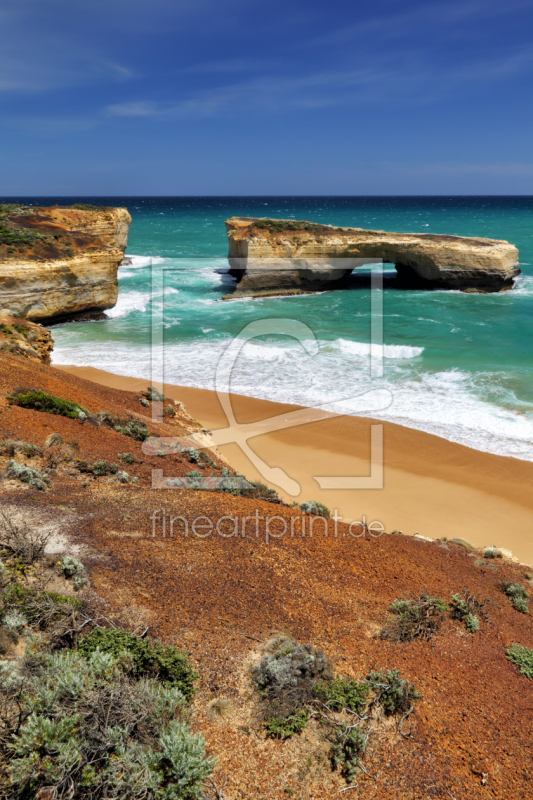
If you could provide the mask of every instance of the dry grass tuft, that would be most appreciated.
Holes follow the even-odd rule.
[[[233,701],[228,698],[218,698],[211,702],[208,707],[207,714],[213,719],[226,719],[233,715],[235,708]]]
[[[46,449],[53,446],[57,446],[61,445],[64,441],[60,434],[56,433],[51,433],[46,439],[44,445]]]

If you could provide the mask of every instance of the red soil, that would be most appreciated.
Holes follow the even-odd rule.
[[[397,668],[423,695],[405,726],[412,735],[404,739],[390,722],[382,722],[371,741],[357,786],[344,793],[351,798],[497,798],[501,800],[533,797],[533,768],[531,761],[533,686],[505,656],[505,647],[514,642],[533,647],[531,617],[514,611],[498,584],[507,579],[527,585],[523,568],[504,559],[476,567],[479,555],[452,543],[420,541],[394,533],[377,538],[351,536],[346,525],[329,522],[326,537],[318,520],[312,536],[302,536],[300,512],[288,507],[216,493],[151,489],[151,468],[164,468],[167,475],[181,475],[193,467],[178,456],[153,457],[143,454],[141,444],[111,430],[8,405],[5,396],[20,386],[39,388],[78,403],[93,413],[106,409],[120,416],[149,414],[133,393],[106,388],[35,362],[0,353],[0,439],[18,438],[41,447],[50,432],[59,432],[65,441],[76,441],[80,459],[117,461],[117,453],[132,452],[141,462],[124,467],[140,484],[122,486],[101,478],[82,486],[86,477],[76,472],[66,448],[58,448],[59,474],[45,494],[11,481],[0,481],[0,503],[25,509],[32,517],[57,518],[64,532],[87,549],[81,552],[92,582],[87,596],[132,629],[149,626],[153,634],[187,649],[201,676],[191,724],[205,735],[210,753],[220,757],[215,779],[227,798],[333,798],[347,785],[329,766],[323,734],[313,725],[286,743],[266,739],[256,720],[257,702],[250,679],[250,666],[260,658],[262,644],[275,632],[288,632],[299,640],[323,647],[340,673],[362,678],[371,668]],[[480,600],[488,599],[489,619],[476,634],[468,634],[460,623],[448,620],[432,642],[395,644],[374,637],[389,616],[387,606],[396,598],[425,589],[444,600],[466,588]],[[162,537],[161,513],[154,528],[153,512],[162,509],[170,516],[183,516],[190,524],[202,514],[216,522],[226,515],[238,517],[238,535],[232,537],[233,521],[219,521],[219,530],[204,538],[184,534],[182,521],[174,522],[174,537]],[[206,714],[210,699],[232,697],[235,708],[233,716],[217,722]],[[159,426],[144,418],[154,435],[171,436],[187,431],[187,418]],[[264,520],[251,520],[258,510],[259,517],[274,517],[268,537]],[[282,535],[284,522],[293,520],[294,535]],[[44,459],[34,458],[27,464],[41,466]]]

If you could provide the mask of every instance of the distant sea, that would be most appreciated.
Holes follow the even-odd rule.
[[[367,415],[425,431],[482,451],[533,461],[533,197],[75,197],[17,198],[33,205],[85,203],[127,206],[133,218],[126,255],[132,262],[119,269],[120,294],[116,307],[107,312],[109,320],[55,325],[53,363],[94,366],[114,373],[151,379],[151,309],[163,313],[166,382],[213,389],[216,364],[233,337],[254,319],[293,318],[308,325],[319,345],[318,353],[310,357],[295,338],[271,335],[246,344],[234,367],[231,391],[250,396],[323,408],[338,400],[343,411],[351,414],[358,407],[350,398],[371,388],[387,388],[393,395],[388,409]],[[370,379],[370,309],[368,279],[355,273],[347,288],[312,295],[221,302],[222,296],[231,290],[231,279],[223,273],[227,265],[227,240],[223,220],[233,215],[293,218],[337,225],[405,232],[442,233],[505,239],[519,247],[522,273],[512,291],[489,295],[469,294],[453,291],[407,291],[396,288],[393,265],[386,266],[383,297],[385,357],[383,378]],[[151,264],[164,266],[164,287],[151,294]]]

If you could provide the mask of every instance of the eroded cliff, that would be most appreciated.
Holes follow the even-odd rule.
[[[332,287],[366,261],[380,261],[395,264],[398,274],[405,286],[417,288],[443,288],[467,291],[494,292],[512,288],[514,279],[521,271],[517,269],[518,249],[506,241],[435,234],[408,234],[321,225],[309,222],[234,217],[226,221],[231,272],[239,280],[235,292],[225,298],[277,294],[290,294]]]
[[[117,269],[123,259],[131,217],[126,209],[89,206],[55,207],[46,208],[5,205],[0,207],[0,313],[35,320],[55,319],[83,313],[101,312],[115,305],[118,294]]]

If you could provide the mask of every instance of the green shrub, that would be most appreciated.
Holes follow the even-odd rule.
[[[44,796],[103,799],[111,797],[127,800],[199,800],[204,782],[213,769],[214,761],[205,757],[203,737],[192,733],[187,725],[175,718],[184,709],[185,699],[179,690],[162,686],[154,679],[133,680],[123,669],[124,661],[97,650],[87,658],[76,652],[64,650],[50,655],[43,655],[29,673],[0,669],[0,682],[12,692],[22,685],[20,725],[15,714],[8,722],[9,741],[8,772],[11,778],[11,796],[37,797]]]
[[[382,639],[397,642],[405,642],[417,639],[430,640],[440,627],[445,616],[447,605],[439,599],[431,596],[425,592],[415,599],[395,599],[388,609],[397,618],[385,626],[380,633]]]
[[[384,671],[370,671],[366,679],[371,687],[375,692],[387,715],[392,715],[409,711],[413,703],[417,701],[421,696],[417,691],[415,686],[406,679],[401,679],[398,669]]]
[[[253,680],[264,701],[264,720],[279,719],[286,719],[306,709],[316,701],[315,685],[326,682],[333,678],[333,672],[330,660],[320,648],[314,648],[309,644],[303,645],[287,637],[278,637],[271,644],[252,674]]]
[[[190,664],[187,654],[172,646],[165,647],[157,642],[152,643],[149,639],[140,637],[123,630],[111,628],[103,629],[99,628],[93,631],[84,638],[79,645],[79,649],[82,654],[88,657],[97,650],[110,654],[117,658],[125,651],[131,653],[136,674],[141,675],[156,675],[165,685],[179,688],[187,700],[191,699],[195,691],[194,684],[198,676]]]
[[[370,689],[369,685],[365,682],[361,682],[346,678],[338,677],[331,681],[319,683],[315,690],[318,697],[334,712],[339,712],[344,709],[348,709],[354,712],[359,713],[363,710],[367,702]]]
[[[505,583],[502,588],[510,601],[512,606],[518,611],[525,614],[529,614],[529,595],[525,588],[519,584],[515,583]]]
[[[38,469],[34,469],[18,463],[14,460],[8,460],[6,467],[6,477],[11,479],[18,480],[24,483],[28,483],[30,487],[34,488],[40,491],[45,491],[51,484],[49,477]]]
[[[292,714],[286,717],[272,717],[264,721],[267,734],[267,738],[275,738],[284,740],[291,737],[292,735],[301,733],[307,724],[308,716],[305,710],[300,711],[294,710]]]
[[[92,471],[94,475],[98,477],[102,477],[109,474],[117,474],[118,470],[118,466],[114,463],[109,464],[106,460],[99,460],[94,463]]]
[[[149,386],[145,392],[143,392],[144,396],[149,400],[155,402],[163,402],[165,399],[164,395],[158,391],[158,390],[151,386]]]
[[[79,210],[90,211],[96,211],[111,210],[112,207],[101,205],[87,204],[81,203],[71,205],[71,208]]]
[[[131,420],[122,426],[116,425],[114,428],[117,432],[127,436],[137,441],[145,441],[148,437],[148,430],[144,424],[135,420]]]
[[[464,623],[466,628],[469,632],[473,633],[478,631],[480,626],[479,618],[475,615],[469,612],[464,619]]]
[[[473,633],[479,630],[480,624],[479,618],[475,611],[482,611],[483,604],[478,601],[467,591],[464,598],[460,593],[451,595],[450,610],[452,618],[459,619],[465,626],[469,632]]]
[[[118,458],[126,463],[131,464],[136,463],[137,460],[131,453],[127,452],[128,453],[121,454],[117,454]]]
[[[62,560],[62,565],[65,576],[68,579],[73,579],[74,590],[78,591],[87,583],[87,579],[84,567],[82,563],[70,555],[65,555]]]
[[[59,415],[74,419],[80,418],[80,412],[84,413],[84,410],[76,403],[62,399],[42,391],[34,391],[20,392],[7,398],[12,404],[25,408],[48,413],[54,415]]]
[[[506,648],[507,657],[510,661],[518,666],[521,674],[528,678],[533,679],[533,649],[513,643],[514,644]]]
[[[338,769],[349,784],[355,779],[359,766],[361,758],[366,749],[368,736],[359,726],[337,731],[332,747],[331,759],[333,767]]]
[[[330,512],[328,508],[324,505],[315,501],[303,502],[300,507],[303,514],[309,514],[317,516],[321,516],[327,519],[331,518],[330,517]]]

